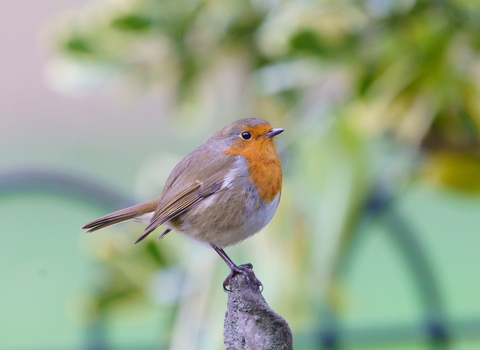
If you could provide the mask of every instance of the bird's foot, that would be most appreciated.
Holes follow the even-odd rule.
[[[255,275],[253,269],[253,265],[250,263],[232,267],[230,272],[228,276],[224,279],[223,284],[223,288],[225,292],[230,292],[229,285],[230,287],[230,281],[232,277],[236,274],[240,274],[244,275],[248,282],[252,284],[261,292],[263,291],[263,284],[258,279]]]

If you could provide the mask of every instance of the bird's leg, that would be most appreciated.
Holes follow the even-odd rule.
[[[225,262],[230,269],[231,270],[228,276],[224,279],[223,283],[223,287],[224,291],[229,292],[228,286],[230,285],[230,280],[236,273],[240,273],[244,275],[249,282],[253,283],[261,291],[263,291],[263,284],[258,280],[253,271],[253,265],[249,263],[237,266],[229,257],[224,250],[218,247],[214,244],[210,243],[211,247],[216,251]]]

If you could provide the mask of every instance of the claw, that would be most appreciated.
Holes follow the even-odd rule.
[[[241,265],[232,267],[230,272],[228,276],[224,279],[223,284],[223,288],[225,292],[230,292],[229,286],[231,278],[236,274],[240,274],[244,275],[247,280],[252,284],[256,286],[261,293],[263,290],[263,284],[258,279],[255,275],[253,271],[253,265],[249,263]]]

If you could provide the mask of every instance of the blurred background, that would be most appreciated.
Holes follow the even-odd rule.
[[[265,287],[263,294],[270,306],[288,321],[294,334],[294,349],[480,349],[480,91],[480,7],[478,1],[366,0],[281,1],[121,0],[56,0],[32,1],[3,0],[0,4],[0,277],[0,349],[223,349],[223,321],[227,297],[221,283],[229,270],[214,251],[173,232],[159,243],[152,238],[133,246],[144,225],[130,222],[88,235],[79,229],[86,222],[114,210],[157,196],[176,162],[221,127],[238,118],[257,116],[287,130],[276,139],[285,172],[282,199],[275,218],[261,233],[227,251],[236,263],[252,262]]]

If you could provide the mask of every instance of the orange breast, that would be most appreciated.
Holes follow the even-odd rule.
[[[282,172],[280,159],[275,149],[273,139],[269,138],[259,138],[250,142],[243,142],[240,140],[227,150],[224,151],[225,154],[241,155],[247,160],[249,173],[251,181],[256,185],[259,195],[262,199],[268,202],[272,201],[280,192],[282,184]]]

